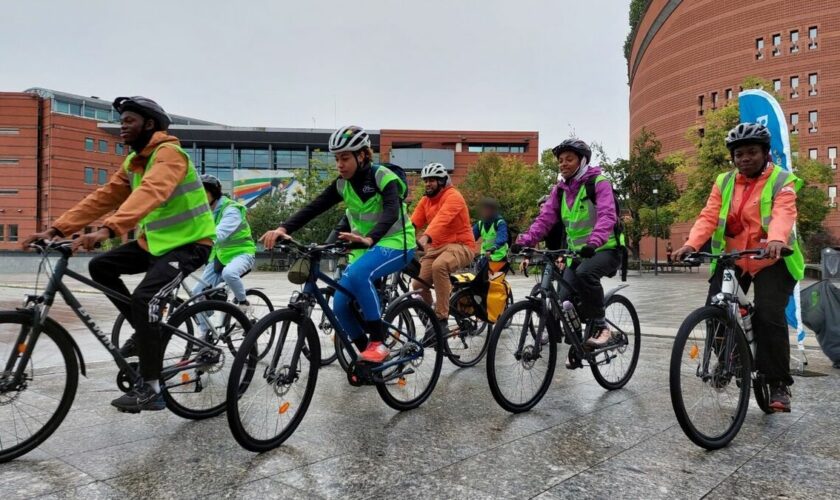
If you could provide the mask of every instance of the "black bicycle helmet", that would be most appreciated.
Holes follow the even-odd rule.
[[[590,162],[592,154],[590,147],[583,141],[575,138],[565,140],[552,149],[552,151],[555,157],[559,157],[560,154],[566,151],[572,151],[580,158],[585,158],[587,163]]]
[[[219,199],[222,195],[222,186],[220,180],[216,177],[212,175],[208,174],[203,174],[200,178],[204,188],[212,194],[215,199]]]
[[[742,123],[730,130],[725,140],[727,148],[732,152],[739,146],[750,144],[758,144],[763,146],[766,150],[770,150],[771,140],[771,134],[767,127],[761,124],[748,122]]]
[[[115,110],[121,113],[128,111],[136,112],[145,118],[154,120],[156,124],[156,130],[167,130],[171,123],[171,119],[164,109],[157,103],[150,99],[140,96],[133,96],[131,97],[119,97],[114,100],[112,104]]]

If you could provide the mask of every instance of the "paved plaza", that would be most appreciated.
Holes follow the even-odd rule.
[[[12,462],[0,465],[0,499],[35,498],[478,498],[825,498],[837,496],[840,473],[840,370],[834,370],[811,338],[808,343],[808,371],[826,376],[796,377],[792,413],[765,416],[753,403],[740,434],[728,448],[711,453],[692,445],[678,426],[670,404],[667,374],[672,336],[688,311],[703,303],[706,272],[631,276],[623,293],[633,300],[641,319],[643,336],[640,362],[632,380],[624,389],[606,393],[593,379],[589,370],[568,371],[559,366],[546,398],[530,412],[514,416],[500,408],[489,393],[484,362],[472,369],[457,369],[447,360],[435,393],[421,408],[400,414],[384,404],[372,387],[352,388],[338,365],[322,368],[312,405],[297,432],[281,448],[259,455],[242,450],[230,435],[225,417],[196,422],[181,419],[166,411],[134,415],[120,414],[108,404],[119,394],[114,382],[116,369],[105,351],[63,305],[54,307],[53,314],[77,339],[88,363],[88,379],[82,377],[72,410],[58,431],[36,450]],[[0,274],[0,309],[14,308],[31,288],[32,274]],[[294,288],[281,273],[254,272],[245,279],[250,286],[264,287],[277,305],[286,302]],[[81,293],[77,295],[99,324],[108,330],[115,316],[113,307],[98,294]],[[518,276],[512,278],[516,297],[525,296],[535,280]]]

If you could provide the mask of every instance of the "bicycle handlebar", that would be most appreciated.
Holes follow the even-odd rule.
[[[718,254],[714,254],[709,252],[694,252],[687,254],[683,261],[686,262],[699,262],[700,258],[705,257],[714,260],[725,260],[727,259],[738,260],[742,258],[749,257],[755,260],[769,259],[766,248],[760,248],[758,249],[749,249],[740,251],[728,252],[723,252]],[[781,257],[786,257],[793,254],[793,250],[789,248],[784,248],[781,252]]]
[[[355,245],[342,241],[318,245],[314,244],[305,245],[291,238],[276,242],[274,249],[275,248],[284,249],[284,250],[288,248],[301,253],[308,254],[320,254],[335,250],[340,250],[342,251],[354,248]],[[360,246],[357,248],[366,248],[368,247]]]

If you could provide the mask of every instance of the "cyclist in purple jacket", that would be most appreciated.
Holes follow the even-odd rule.
[[[586,343],[587,347],[595,349],[607,346],[613,337],[605,319],[604,292],[601,282],[602,276],[614,276],[622,262],[614,229],[618,220],[611,183],[603,176],[600,167],[588,165],[591,159],[591,150],[586,143],[578,139],[569,139],[552,149],[558,160],[561,180],[556,184],[539,214],[528,230],[518,236],[517,243],[524,246],[535,246],[546,237],[557,223],[563,223],[566,232],[567,248],[578,252],[583,259],[566,268],[564,279],[573,285],[582,299],[582,313],[594,324],[596,333]],[[585,185],[594,183],[595,200],[590,200]]]

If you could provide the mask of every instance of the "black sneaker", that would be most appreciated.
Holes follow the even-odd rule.
[[[121,412],[134,413],[138,413],[141,411],[157,411],[165,409],[166,405],[161,393],[156,393],[150,385],[145,384],[141,387],[136,387],[127,393],[112,401],[111,405],[115,407]]]
[[[127,339],[119,349],[119,353],[123,358],[127,358],[137,356],[136,333],[134,333]]]
[[[789,387],[783,383],[779,383],[771,385],[770,404],[770,408],[775,412],[782,412],[787,413],[791,411],[791,393]]]

